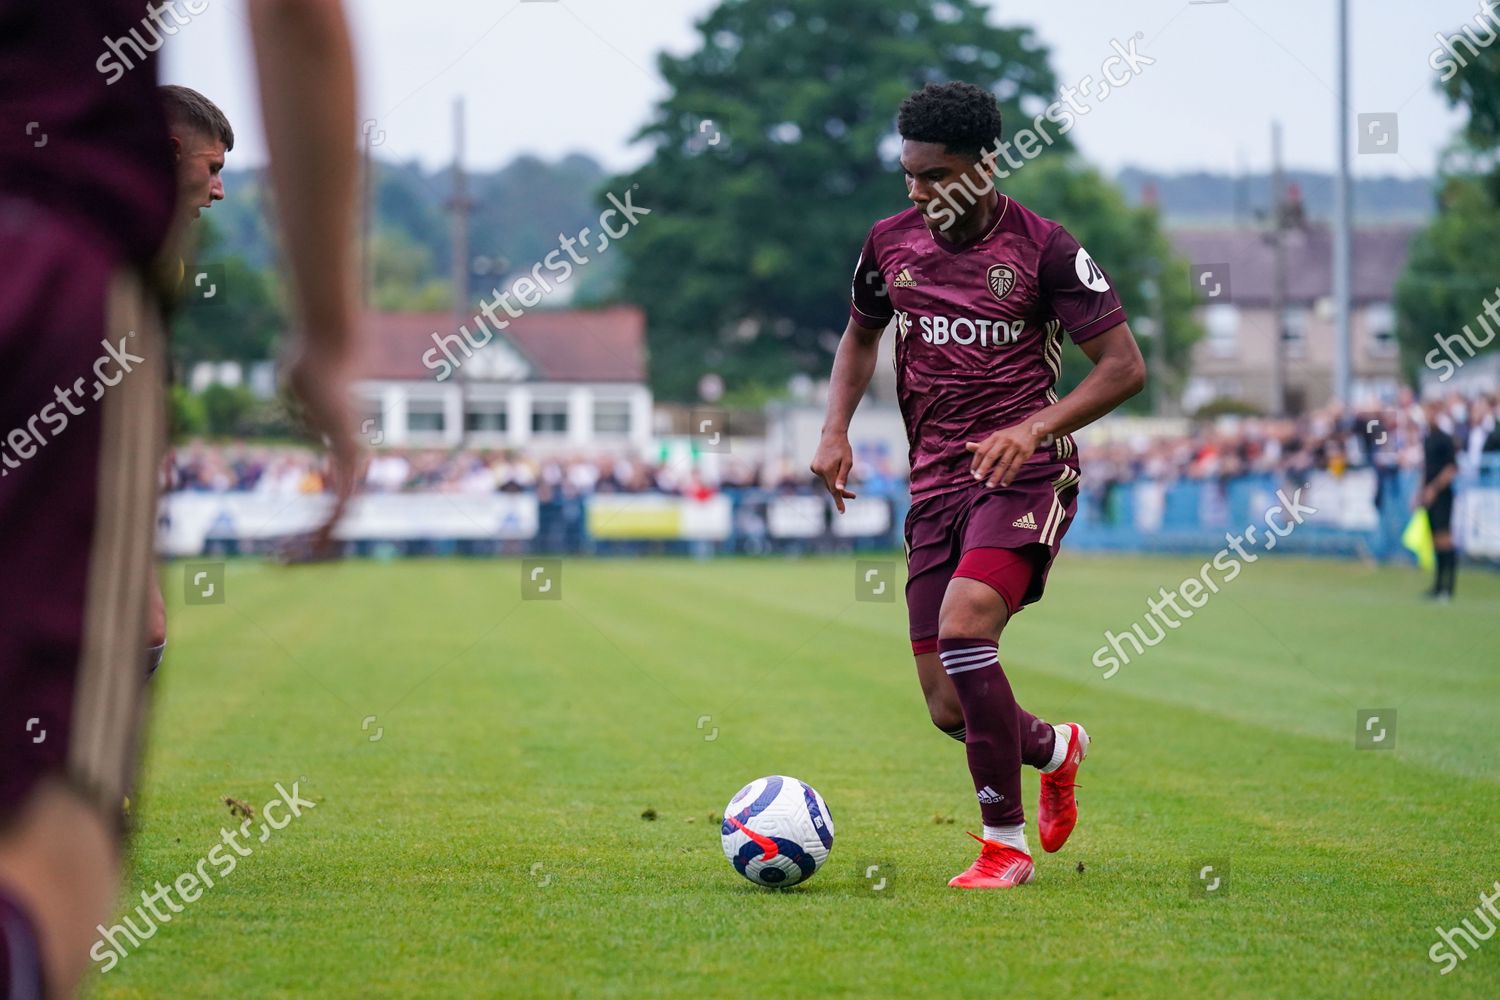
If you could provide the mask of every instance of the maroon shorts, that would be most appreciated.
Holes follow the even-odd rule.
[[[1036,569],[1019,603],[1021,607],[1041,598],[1051,566],[1076,511],[1079,471],[1072,463],[1047,462],[1026,465],[1008,487],[991,488],[978,483],[921,500],[911,507],[904,524],[909,577],[906,586],[910,633],[915,653],[935,651],[941,604],[948,585],[966,552],[987,548],[1018,550],[1033,557]]]
[[[41,778],[62,779],[116,817],[134,758],[144,699],[141,652],[145,645],[146,603],[154,512],[154,470],[165,430],[160,386],[165,365],[157,315],[136,278],[86,233],[25,203],[0,197],[0,556],[0,827],[13,818]]]

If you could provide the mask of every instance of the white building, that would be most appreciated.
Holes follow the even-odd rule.
[[[531,452],[563,451],[630,452],[648,446],[652,438],[652,396],[647,384],[645,316],[637,307],[620,306],[597,310],[537,311],[512,320],[508,328],[484,344],[478,324],[467,322],[468,340],[450,313],[371,313],[365,319],[366,344],[355,392],[363,411],[365,437],[377,446],[503,448],[524,446]]]

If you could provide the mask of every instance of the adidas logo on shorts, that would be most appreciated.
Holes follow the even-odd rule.
[[[1012,522],[1013,527],[1030,529],[1035,530],[1038,526],[1036,521],[1032,512],[1028,512],[1021,517]]]
[[[976,794],[980,802],[986,804],[994,804],[1002,801],[1003,796],[988,785]]]

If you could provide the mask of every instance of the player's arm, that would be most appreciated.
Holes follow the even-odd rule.
[[[288,377],[289,386],[302,405],[309,429],[326,436],[334,463],[335,504],[329,518],[315,538],[316,548],[325,546],[358,480],[358,455],[349,392],[357,338],[352,247],[356,182],[355,123],[355,74],[348,30],[341,0],[252,0],[249,10],[273,183],[291,284],[297,342]]]
[[[882,329],[863,326],[851,317],[838,346],[831,375],[827,412],[820,440],[811,467],[831,494],[840,513],[845,511],[844,500],[857,498],[855,494],[846,489],[847,478],[852,467],[852,453],[847,434],[854,413],[873,376],[878,361]]]
[[[1139,392],[1145,385],[1146,365],[1127,323],[1122,322],[1079,345],[1094,367],[1072,392],[1020,423],[996,432],[981,442],[969,442],[966,446],[973,455],[971,469],[976,479],[985,479],[990,486],[1009,484],[1013,475],[1049,437],[1068,434],[1102,417]]]

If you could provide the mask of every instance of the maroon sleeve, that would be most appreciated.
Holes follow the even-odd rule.
[[[880,268],[872,229],[864,244],[852,282],[850,317],[862,327],[884,329],[894,315],[883,273]]]
[[[1118,295],[1107,275],[1066,229],[1058,225],[1043,247],[1039,270],[1043,308],[1049,308],[1075,343],[1081,343],[1126,321],[1126,315]]]

